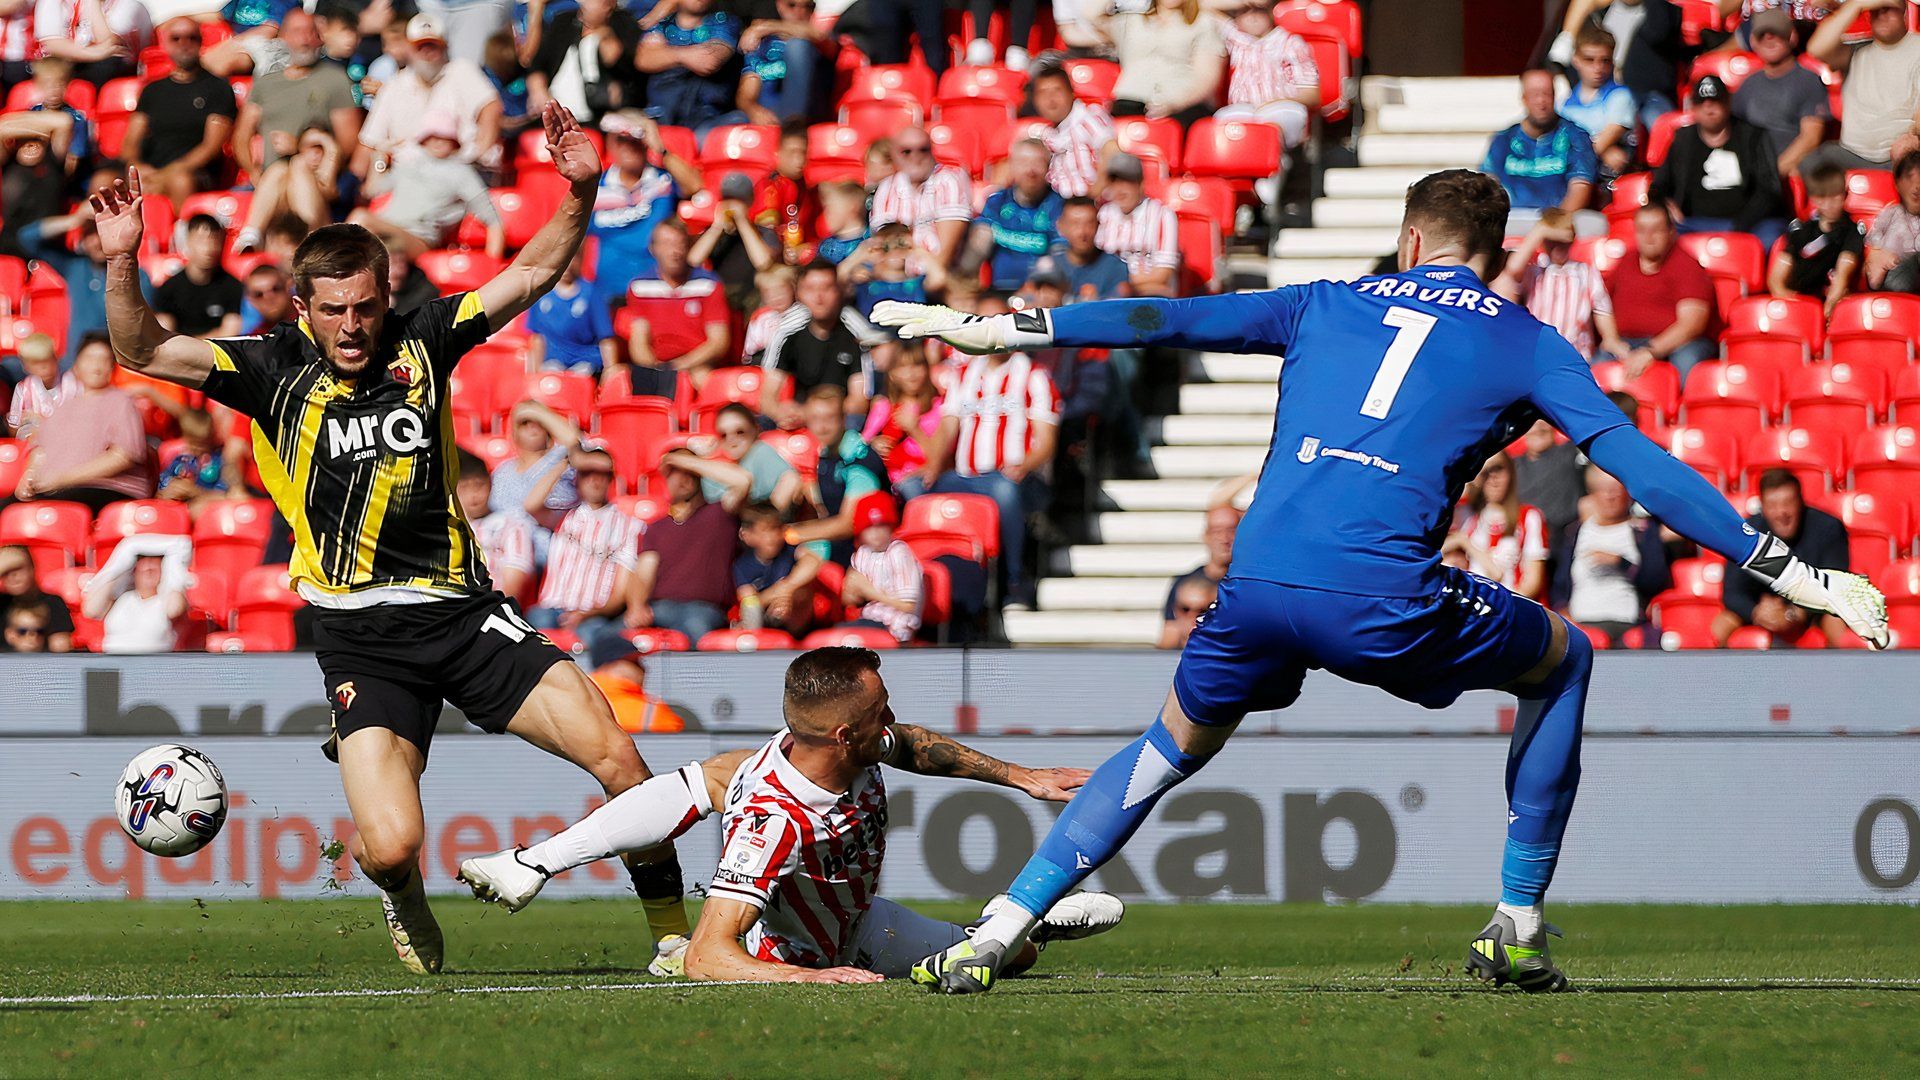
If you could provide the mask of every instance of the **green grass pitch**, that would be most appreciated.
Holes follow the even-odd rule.
[[[1464,946],[1486,915],[1481,907],[1137,906],[1110,936],[1051,948],[1036,973],[981,998],[939,999],[903,983],[866,987],[707,987],[648,978],[649,943],[636,904],[616,901],[544,902],[516,916],[447,896],[435,904],[449,941],[447,974],[416,980],[396,964],[371,901],[0,904],[0,1076],[784,1076],[883,1077],[1272,1076],[1920,1076],[1920,934],[1911,907],[1741,907],[1565,906],[1550,911],[1569,935],[1555,947],[1580,992],[1544,998],[1488,990],[1461,974]],[[957,920],[969,912],[949,904],[927,910]]]

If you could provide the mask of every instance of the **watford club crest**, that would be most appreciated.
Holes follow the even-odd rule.
[[[334,692],[334,699],[340,710],[344,712],[350,708],[357,696],[356,690],[353,682],[349,681],[341,684]]]
[[[422,376],[422,372],[419,362],[411,357],[401,357],[389,366],[389,370],[392,378],[397,382],[405,386],[411,387],[418,384]]]

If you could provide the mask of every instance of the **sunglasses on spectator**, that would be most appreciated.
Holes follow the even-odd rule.
[[[250,298],[257,299],[286,293],[286,288],[282,284],[261,288],[249,288],[247,294]]]
[[[43,637],[47,634],[44,626],[21,624],[10,624],[5,629],[8,634]]]
[[[199,43],[203,40],[201,33],[194,31],[179,32],[166,35],[168,41],[187,41]]]

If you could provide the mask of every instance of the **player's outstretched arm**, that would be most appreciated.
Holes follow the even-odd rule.
[[[961,351],[978,354],[1059,346],[1127,348],[1151,346],[1258,353],[1283,351],[1295,289],[1177,299],[1135,298],[1088,302],[1065,307],[986,316],[970,315],[942,306],[888,300],[876,305],[871,321],[895,329],[903,339],[937,337]]]
[[[569,110],[550,100],[542,111],[548,150],[556,170],[569,182],[569,188],[553,218],[536,233],[508,267],[478,290],[491,329],[498,329],[529,308],[551,290],[584,241],[601,170],[599,155]]]
[[[726,897],[710,897],[704,904],[685,957],[685,973],[689,978],[704,981],[806,982],[819,983],[866,983],[884,981],[883,976],[863,969],[847,967],[816,969],[760,960],[748,954],[740,941],[760,916],[760,909],[743,901]]]
[[[1672,529],[1719,553],[1767,584],[1777,594],[1799,606],[1839,616],[1853,632],[1879,650],[1889,646],[1889,632],[1884,597],[1866,578],[1845,571],[1812,567],[1797,557],[1785,542],[1769,533],[1755,533],[1704,478],[1631,427],[1615,427],[1593,438],[1587,445],[1588,456],[1604,470],[1618,478],[1638,502]]]
[[[130,171],[128,177],[93,193],[88,199],[99,241],[107,260],[105,302],[110,342],[118,364],[143,374],[196,389],[203,385],[214,364],[214,348],[207,342],[166,329],[159,322],[142,292],[138,254],[144,233],[143,198],[138,171]]]
[[[897,768],[923,775],[964,778],[1015,788],[1040,801],[1067,802],[1091,775],[1087,770],[1060,768],[1030,768],[998,760],[943,735],[914,725],[895,723],[892,727],[895,748],[885,762]]]

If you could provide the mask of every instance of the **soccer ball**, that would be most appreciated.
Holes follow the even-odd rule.
[[[141,752],[128,764],[116,786],[115,803],[119,824],[135,843],[152,854],[168,857],[182,857],[198,851],[220,831],[228,811],[227,791],[221,772],[205,754],[189,746],[163,743]]]

